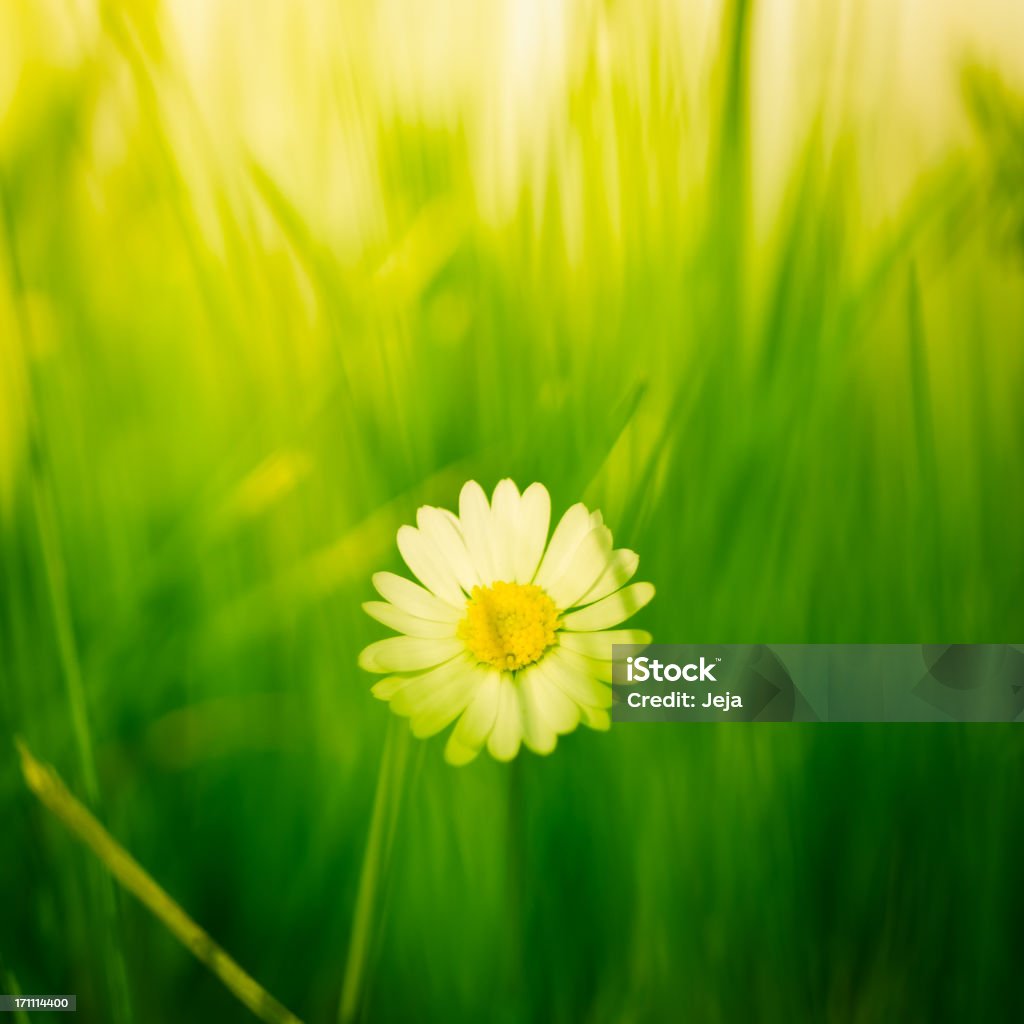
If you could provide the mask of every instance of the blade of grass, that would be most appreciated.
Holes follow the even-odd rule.
[[[405,723],[389,715],[389,720],[367,843],[361,871],[338,1013],[339,1024],[350,1024],[357,1019],[364,1000],[366,967],[380,933],[380,914],[376,915],[394,838],[409,759],[410,733]]]
[[[6,995],[22,996],[22,990],[13,971],[6,967],[1,956],[0,958],[0,982]],[[13,1011],[15,1024],[30,1024],[27,1013],[20,1009]]]
[[[15,742],[21,759],[22,772],[28,788],[53,815],[91,850],[116,881],[144,904],[172,934],[232,992],[254,1015],[268,1024],[301,1024],[300,1020],[267,992],[183,910],[106,830],[81,802],[74,797],[54,770],[37,760],[23,741],[18,737]]]
[[[29,398],[29,414],[35,449],[31,474],[31,498],[43,563],[47,595],[52,615],[55,644],[79,766],[88,801],[95,809],[100,807],[100,792],[81,661],[73,626],[64,555],[52,484],[46,461],[46,437],[35,417],[36,404],[30,375],[26,382]],[[116,895],[108,881],[99,877],[95,887],[104,930],[103,939],[108,954],[105,959],[115,1020],[127,1022],[133,1018],[125,957],[121,944]],[[4,239],[9,270],[19,296],[26,291],[19,256],[14,216],[5,182],[0,181],[0,211],[3,217]],[[30,347],[31,327],[22,301],[15,303],[18,316],[18,332],[26,349]]]

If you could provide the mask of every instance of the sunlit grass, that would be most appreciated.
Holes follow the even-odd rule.
[[[0,734],[20,733],[182,906],[303,1020],[335,1019],[386,717],[354,659],[377,634],[360,613],[372,570],[397,567],[393,533],[424,501],[450,507],[464,479],[544,481],[560,508],[583,496],[643,558],[660,596],[640,624],[671,641],[1017,641],[1022,616],[1024,392],[1020,85],[980,58],[962,72],[973,38],[896,72],[885,15],[864,5],[822,5],[813,22],[738,0],[716,4],[331,5],[262,6],[245,17],[219,4],[8,4],[0,19],[0,699]],[[1003,728],[649,729],[567,737],[559,759],[451,773],[433,756],[414,768],[378,947],[363,950],[370,1019],[535,1019],[660,1020],[687,991],[694,1020],[991,1019],[1011,981],[1021,742]],[[32,806],[11,744],[0,765],[7,842],[0,854],[0,888],[17,894],[0,919],[0,959],[25,992],[78,991],[81,1020],[234,1019],[240,1008],[144,913],[114,904],[109,880]],[[976,987],[947,981],[951,962],[972,973]]]

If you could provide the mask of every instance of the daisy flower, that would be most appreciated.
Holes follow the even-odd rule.
[[[643,581],[626,585],[638,569],[639,556],[630,550],[616,549],[600,513],[577,503],[567,510],[549,538],[551,503],[547,488],[535,482],[521,494],[511,479],[499,482],[490,502],[478,482],[467,482],[460,493],[458,514],[426,505],[417,511],[417,526],[402,525],[396,537],[399,551],[419,583],[388,572],[375,573],[372,583],[384,600],[365,603],[367,614],[400,634],[371,644],[359,656],[360,667],[385,676],[371,691],[397,714],[409,718],[413,735],[428,738],[455,722],[444,753],[451,764],[470,763],[485,746],[497,760],[512,760],[523,744],[540,755],[553,751],[558,735],[572,732],[580,722],[599,731],[610,728],[612,644],[647,644],[651,635],[636,629],[612,629],[653,599],[654,586]]]

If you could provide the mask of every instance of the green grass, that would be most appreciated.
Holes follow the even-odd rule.
[[[428,78],[440,91],[400,88],[426,30],[408,5],[408,37],[381,37],[358,6],[222,26],[204,79],[188,68],[189,45],[160,3],[80,5],[75,19],[45,5],[14,5],[0,20],[17,42],[19,78],[0,79],[0,557],[0,976],[27,993],[77,992],[80,1021],[246,1020],[246,1011],[32,799],[12,742],[20,734],[169,895],[265,988],[306,1022],[335,1021],[388,714],[355,664],[358,650],[383,632],[360,611],[373,570],[401,569],[393,535],[424,501],[452,507],[464,479],[544,481],[560,509],[582,498],[597,505],[659,591],[639,622],[664,642],[1018,642],[1024,614],[1024,357],[1023,100],[992,66],[965,71],[949,65],[950,119],[975,126],[950,138],[942,154],[908,168],[878,142],[888,110],[865,121],[794,56],[813,102],[793,141],[781,136],[783,188],[771,191],[753,103],[768,6],[731,0],[706,38],[667,5],[582,4],[568,36],[565,79],[522,72],[504,100],[493,82],[509,27],[485,18],[479,46],[455,34]],[[417,744],[367,963],[366,1020],[913,1021],[1017,1019],[1019,1003],[1023,741],[1014,727],[939,726],[627,727],[566,737],[551,758],[447,768],[440,739]],[[895,207],[880,204],[890,178],[911,182]]]

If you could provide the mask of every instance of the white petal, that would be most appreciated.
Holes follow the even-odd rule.
[[[464,712],[475,692],[478,683],[467,677],[462,679],[457,687],[453,687],[443,703],[432,704],[430,707],[410,718],[410,730],[417,739],[425,739],[433,736],[444,730]]]
[[[564,616],[562,622],[564,628],[571,631],[589,631],[605,629],[620,624],[651,601],[655,592],[654,586],[646,582],[640,582],[624,588],[593,604]]]
[[[406,675],[391,675],[377,681],[371,688],[371,692],[377,699],[388,702],[402,689],[421,677],[420,675],[410,674]]]
[[[463,600],[457,607],[446,602],[408,579],[389,572],[378,572],[373,575],[372,581],[379,594],[392,604],[409,614],[419,618],[442,622],[457,623],[465,614],[465,604]]]
[[[434,692],[473,666],[476,662],[465,653],[460,657],[454,658],[440,665],[424,671],[389,676],[376,682],[370,689],[374,696],[385,701],[392,701],[392,710],[399,714],[408,715],[423,696]]]
[[[610,684],[614,683],[613,664],[610,658],[604,659],[591,658],[560,645],[556,651],[551,652],[553,657],[557,652],[558,657],[580,674],[589,675],[601,682]]]
[[[607,527],[599,526],[588,532],[577,547],[571,558],[565,563],[559,575],[544,588],[560,610],[573,606],[604,572],[612,553],[612,536]]]
[[[514,559],[514,581],[521,583],[529,583],[534,577],[546,544],[550,520],[550,495],[543,485],[535,482],[524,491],[521,499],[519,528]]]
[[[491,512],[485,493],[477,482],[469,481],[463,487],[460,493],[459,503],[461,531],[469,553],[481,582],[485,587],[496,580],[494,560],[492,554],[492,533]]]
[[[583,504],[577,503],[568,509],[556,527],[533,582],[547,591],[549,585],[555,582],[583,539],[592,528],[590,513]]]
[[[553,752],[557,742],[557,734],[542,712],[538,695],[540,690],[546,685],[536,671],[536,665],[532,665],[517,674],[517,680],[522,718],[523,740],[527,746],[536,753],[544,755]]]
[[[462,765],[470,762],[476,757],[494,726],[497,717],[499,696],[501,691],[501,672],[491,669],[476,689],[474,696],[450,735],[445,751],[445,760],[454,765]]]
[[[578,704],[598,708],[610,708],[612,701],[612,689],[597,679],[590,668],[591,662],[580,655],[562,648],[556,648],[545,659],[545,664],[550,666],[549,678],[573,700]]]
[[[465,650],[460,640],[424,639],[404,636],[386,638],[371,644],[359,654],[359,665],[367,671],[382,673],[417,671],[439,665]]]
[[[486,677],[478,664],[464,664],[459,674],[444,685],[429,693],[416,696],[415,706],[410,713],[412,733],[418,738],[426,738],[440,732],[464,712]]]
[[[451,568],[447,563],[443,555],[421,531],[405,524],[398,530],[397,539],[399,551],[409,567],[420,581],[432,592],[454,606],[465,601],[465,597]]]
[[[446,515],[443,510],[424,505],[417,511],[417,523],[422,534],[427,538],[442,557],[461,588],[467,596],[480,581],[456,521],[450,513]]]
[[[391,710],[404,718],[412,718],[434,708],[452,703],[463,686],[469,687],[473,681],[473,671],[477,665],[467,653],[419,675],[410,677],[408,684],[398,688],[391,698]],[[449,721],[455,718],[459,711],[466,707],[467,697]]]
[[[386,602],[372,601],[363,603],[363,609],[373,618],[392,629],[412,637],[441,639],[455,636],[455,624],[422,619],[411,615],[399,608]]]
[[[501,761],[511,761],[519,751],[522,737],[522,720],[517,686],[511,673],[502,673],[498,709],[494,727],[488,740],[488,750],[495,759]]]
[[[538,707],[550,726],[559,734],[567,734],[575,729],[579,721],[579,709],[577,705],[554,680],[558,670],[550,663],[550,659],[545,659],[536,665],[536,674],[542,681],[537,690]]]
[[[642,630],[624,629],[595,632],[580,633],[564,632],[559,634],[559,642],[563,647],[591,658],[607,661],[611,661],[613,644],[630,645],[645,645],[651,643],[651,634]]]
[[[521,497],[515,483],[509,479],[502,479],[495,488],[491,505],[492,535],[493,540],[492,553],[496,578],[508,581],[513,579],[515,571],[514,566],[515,553],[518,542]]]
[[[609,713],[606,709],[581,706],[580,711],[581,717],[581,721],[590,728],[599,731],[606,731],[610,729],[611,721]]]
[[[576,604],[583,605],[597,601],[625,585],[636,573],[639,562],[639,556],[633,551],[626,549],[619,549],[614,551],[611,559],[604,573],[595,584]]]

